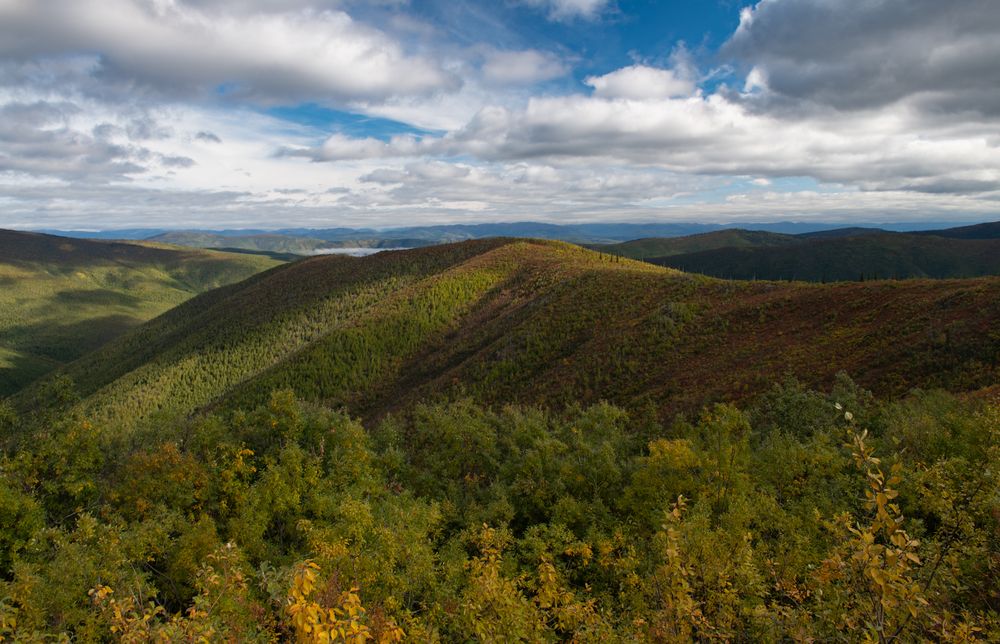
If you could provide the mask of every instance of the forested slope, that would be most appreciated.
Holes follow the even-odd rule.
[[[674,237],[639,239],[616,244],[596,245],[590,247],[596,250],[634,259],[645,259],[653,257],[667,257],[723,248],[747,248],[783,246],[803,242],[803,236],[770,232],[739,229],[728,229],[697,234]]]
[[[968,389],[994,384],[1000,347],[995,321],[1000,318],[1000,280],[878,282],[813,285],[797,283],[729,282],[683,274],[554,242],[485,240],[357,258],[321,257],[299,262],[239,285],[203,295],[68,367],[64,372],[83,399],[77,406],[90,416],[131,423],[161,412],[190,412],[206,407],[254,406],[279,387],[369,418],[427,396],[462,391],[484,402],[562,404],[608,400],[631,408],[651,404],[664,413],[695,409],[709,401],[744,398],[767,387],[776,375],[792,374],[811,386],[828,386],[842,369],[880,394],[899,395],[914,386]],[[15,400],[24,408],[44,406],[47,388],[39,385]]]

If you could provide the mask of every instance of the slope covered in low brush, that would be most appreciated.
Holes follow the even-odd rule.
[[[138,244],[76,239],[40,234],[0,230],[0,396],[10,394],[39,376],[94,349],[114,337],[198,294],[248,277],[279,263],[268,258]]]
[[[189,413],[207,407],[254,406],[276,389],[290,388],[306,399],[342,407],[369,419],[430,395],[463,393],[486,403],[520,402],[559,405],[605,399],[632,408],[652,405],[662,413],[696,409],[708,401],[742,398],[759,391],[777,375],[793,374],[809,385],[828,386],[841,370],[880,393],[896,395],[914,386],[939,386],[961,391],[995,383],[1000,343],[995,323],[1000,317],[999,279],[854,283],[830,285],[720,281],[611,257],[558,242],[484,240],[359,258],[319,256],[195,298],[63,370],[82,398],[77,407],[92,417],[134,423],[159,413]],[[52,395],[43,382],[14,400],[23,409],[43,407]]]
[[[932,234],[872,233],[862,235],[832,238],[814,238],[778,247],[726,247],[679,255],[645,258],[649,262],[682,270],[729,279],[800,280],[817,282],[871,279],[936,278],[962,278],[1000,274],[1000,239],[970,239],[938,237]]]

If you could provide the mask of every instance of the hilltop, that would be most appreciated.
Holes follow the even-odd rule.
[[[964,390],[994,384],[1000,343],[993,330],[1000,313],[1000,279],[851,283],[831,285],[724,281],[686,274],[557,242],[494,239],[379,254],[364,258],[315,257],[278,268],[245,282],[201,295],[65,368],[83,398],[79,406],[88,416],[137,422],[159,412],[190,413],[200,409],[254,406],[280,387],[371,419],[431,395],[464,393],[486,403],[523,402],[560,406],[604,399],[631,408],[652,404],[663,414],[695,410],[712,400],[738,400],[762,391],[780,375],[794,375],[809,386],[828,387],[842,369],[879,394],[898,395],[915,386]],[[45,387],[34,387],[15,400],[25,409],[45,403]]]
[[[801,238],[795,235],[756,230],[734,229],[715,231],[678,237],[637,239],[617,244],[598,245],[590,246],[596,250],[634,259],[642,259],[666,257],[722,248],[763,247],[783,246],[801,242]]]
[[[0,396],[10,394],[34,379],[93,350],[109,340],[183,302],[194,295],[241,280],[280,263],[268,258],[170,247],[155,244],[73,239],[51,235],[0,230]]]

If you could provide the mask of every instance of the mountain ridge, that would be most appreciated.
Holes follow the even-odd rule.
[[[285,266],[191,300],[62,370],[80,387],[82,412],[102,418],[148,419],[157,413],[183,413],[260,404],[273,389],[292,388],[298,395],[371,419],[428,396],[466,394],[487,403],[515,402],[558,406],[607,400],[630,407],[652,403],[663,415],[693,410],[713,399],[738,399],[758,393],[782,372],[799,378],[808,385],[827,386],[841,370],[882,394],[898,395],[915,386],[961,390],[993,384],[1000,342],[989,330],[1000,315],[1000,279],[849,283],[833,285],[726,281],[686,274],[557,242],[496,239],[382,253],[365,258],[317,257]],[[45,396],[40,385],[14,400],[27,409]]]

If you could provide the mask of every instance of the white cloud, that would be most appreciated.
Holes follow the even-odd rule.
[[[623,163],[656,166],[675,172],[718,175],[748,175],[764,178],[809,176],[825,182],[843,183],[874,191],[905,190],[920,192],[982,192],[1000,189],[1000,151],[984,128],[931,127],[904,107],[886,108],[878,112],[829,113],[792,117],[758,112],[723,94],[697,95],[680,98],[662,97],[673,92],[657,91],[642,99],[617,97],[625,90],[603,90],[615,97],[574,95],[530,99],[523,108],[486,107],[465,124],[441,137],[403,138],[385,143],[336,141],[346,153],[335,158],[366,158],[430,155],[469,155],[490,161],[532,159],[549,159],[561,163]],[[603,78],[627,78],[636,68],[628,68]]]
[[[551,54],[534,50],[525,50],[521,51],[499,51],[491,52],[487,57],[482,67],[483,78],[487,83],[497,85],[527,85],[549,80],[565,75],[568,71],[568,67],[556,57]]]
[[[325,141],[320,149],[318,158],[322,160],[331,161],[350,159],[378,158],[384,156],[388,156],[390,151],[388,144],[380,140],[372,138],[357,139],[338,134],[334,134]]]
[[[202,190],[132,186],[57,185],[16,179],[0,174],[0,187],[4,196],[4,226],[74,229],[111,219],[118,227],[328,227],[337,226],[380,227],[418,223],[461,223],[530,220],[570,223],[605,221],[687,221],[752,222],[792,220],[851,221],[913,221],[974,220],[998,206],[968,195],[935,195],[907,192],[875,192],[759,191],[731,194],[727,199],[706,201],[691,198],[701,191],[726,187],[728,180],[680,175],[652,168],[641,169],[625,166],[565,167],[521,162],[478,165],[459,164],[458,172],[442,172],[438,179],[424,177],[412,164],[370,169],[364,182],[345,181],[350,187],[332,192],[309,186],[311,181],[286,170],[280,180],[307,187],[295,190],[254,190],[248,178],[245,190]],[[330,166],[311,165],[304,170],[325,168],[331,181]]]
[[[520,0],[523,4],[544,9],[548,12],[550,19],[560,21],[577,18],[592,19],[601,14],[610,4],[610,0]]]
[[[1000,15],[996,0],[838,0],[764,0],[742,11],[739,27],[723,49],[723,54],[742,66],[753,69],[746,82],[752,85],[766,85],[769,92],[758,98],[764,107],[796,111],[831,107],[841,110],[876,109],[903,101],[929,118],[995,118],[1000,116]]]
[[[947,185],[982,190],[1000,187],[1000,150],[990,145],[982,131],[958,133],[916,127],[907,110],[887,110],[877,114],[841,114],[803,119],[790,119],[755,113],[719,95],[704,97],[639,101],[578,96],[533,99],[523,111],[486,111],[450,138],[456,149],[488,158],[610,159],[632,163],[658,165],[678,172],[769,176],[811,176],[823,181],[852,183],[868,189],[935,190]]]
[[[26,58],[91,51],[100,51],[100,73],[108,80],[117,78],[149,87],[169,96],[220,92],[262,102],[374,100],[457,88],[460,81],[431,59],[406,53],[401,45],[382,32],[358,23],[343,11],[303,9],[278,13],[224,12],[213,6],[203,8],[169,0],[148,3],[141,0],[5,0],[0,6],[0,55],[10,58]]]
[[[766,74],[760,67],[754,66],[746,76],[743,88],[743,92],[749,94],[757,90],[768,90]]]
[[[560,221],[695,219],[750,221],[781,219],[974,219],[1000,214],[1000,81],[995,64],[1000,25],[987,0],[955,0],[934,7],[928,0],[843,0],[764,0],[746,11],[724,53],[735,72],[731,88],[706,81],[681,45],[665,64],[638,63],[584,79],[589,88],[567,94],[570,53],[554,54],[505,43],[438,44],[443,32],[390,35],[351,18],[352,0],[106,0],[0,0],[0,225],[75,226],[89,222],[117,226],[383,226],[435,221],[541,220]],[[316,100],[435,131],[429,136],[353,136],[283,121],[254,110],[262,104]],[[607,2],[536,2],[555,19],[596,18],[612,6]],[[792,186],[784,177],[812,177],[819,186],[806,191]]]
[[[601,76],[589,76],[583,82],[594,88],[595,96],[606,98],[617,98],[638,100],[659,99],[691,95],[695,90],[695,83],[690,79],[680,77],[673,69],[662,69],[641,65],[635,65],[623,68]]]

